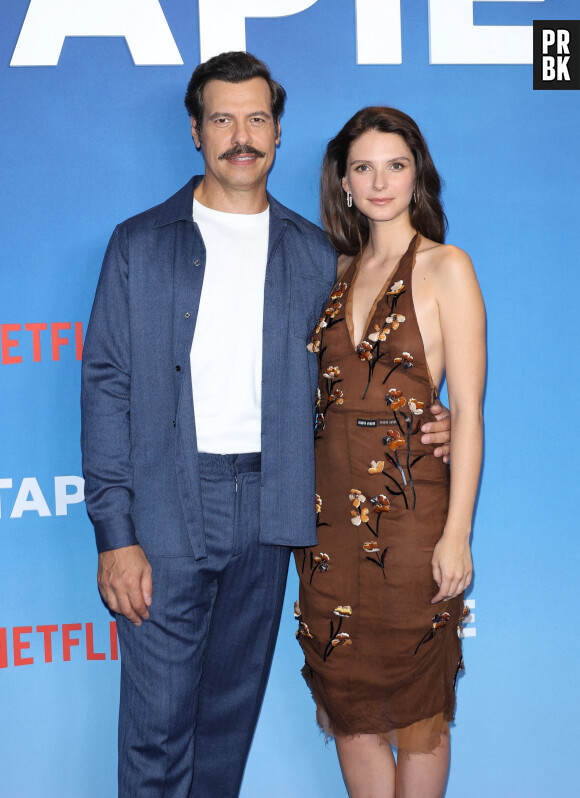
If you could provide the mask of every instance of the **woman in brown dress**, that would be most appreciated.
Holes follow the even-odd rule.
[[[479,475],[482,443],[481,408],[485,367],[485,326],[483,302],[469,256],[457,248],[443,244],[445,218],[439,201],[440,181],[420,131],[409,116],[390,108],[367,108],[358,112],[328,145],[322,172],[322,217],[330,239],[339,253],[339,280],[308,347],[319,360],[320,376],[316,430],[318,546],[294,552],[300,580],[297,635],[305,653],[304,675],[316,700],[318,724],[334,739],[350,798],[439,798],[444,793],[449,761],[449,721],[453,720],[456,678],[462,664],[458,627],[465,616],[463,593],[471,580],[470,528]],[[452,456],[450,470],[421,439],[420,422],[432,420],[430,409],[445,371],[452,418]],[[398,748],[397,764],[391,746]]]

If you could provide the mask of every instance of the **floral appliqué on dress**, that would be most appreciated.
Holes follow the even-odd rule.
[[[407,319],[404,315],[396,313],[395,309],[399,298],[406,290],[403,281],[399,280],[394,283],[386,293],[389,305],[387,317],[382,325],[374,324],[374,331],[368,335],[368,340],[363,340],[356,349],[361,361],[366,363],[368,367],[368,379],[362,398],[365,398],[377,365],[389,352],[389,347],[381,352],[381,344],[387,341],[388,337]],[[384,384],[394,369],[392,369],[383,381]]]
[[[333,614],[339,616],[339,621],[336,630],[334,628],[334,622],[332,618],[330,620],[330,636],[323,657],[323,661],[326,661],[334,649],[339,646],[350,646],[352,642],[349,634],[345,632],[341,632],[342,625],[345,618],[350,618],[352,614],[352,609],[350,605],[339,605],[334,609]]]
[[[344,321],[344,316],[336,317],[342,307],[341,299],[348,287],[347,283],[341,281],[335,287],[330,297],[329,304],[318,321],[310,342],[307,346],[308,350],[317,355],[319,366],[322,370],[322,361],[326,348],[324,344],[324,332],[339,323]],[[319,438],[324,429],[324,422],[325,414],[332,405],[339,406],[343,404],[344,398],[343,391],[337,387],[343,380],[338,378],[341,370],[336,366],[331,365],[323,372],[326,396],[322,397],[322,392],[317,388],[316,403],[315,430],[315,439]]]
[[[406,399],[398,389],[390,388],[384,398],[388,408],[392,411],[397,425],[397,429],[388,430],[383,440],[383,444],[386,448],[384,453],[386,460],[372,461],[368,470],[370,474],[376,474],[383,473],[390,483],[385,485],[385,489],[391,496],[402,496],[407,509],[415,509],[416,503],[416,493],[412,475],[412,467],[426,455],[422,453],[411,460],[411,438],[419,432],[420,426],[418,418],[423,413],[424,403],[414,398]],[[400,479],[384,471],[385,461],[389,462],[399,473]],[[402,464],[398,450],[406,445],[406,457]],[[412,501],[410,506],[407,496],[408,489],[411,493]],[[406,405],[408,412],[404,411]]]

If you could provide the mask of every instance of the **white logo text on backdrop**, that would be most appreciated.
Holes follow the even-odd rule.
[[[125,37],[135,65],[182,65],[183,60],[158,0],[31,0],[11,61],[11,66],[57,66],[66,37]],[[429,51],[431,64],[532,64],[532,26],[474,25],[474,0],[429,0]],[[219,52],[246,49],[245,23],[247,18],[273,18],[296,14],[313,6],[316,0],[199,0],[200,61],[204,61]],[[401,0],[355,0],[357,64],[401,64],[403,59],[401,31]],[[542,2],[545,0],[501,0],[501,2]]]

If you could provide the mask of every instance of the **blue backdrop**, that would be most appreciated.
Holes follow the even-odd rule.
[[[192,143],[182,99],[190,74],[199,61],[223,49],[249,49],[267,62],[290,96],[270,189],[285,204],[318,221],[318,173],[325,143],[355,110],[370,103],[400,107],[419,121],[445,183],[444,202],[450,225],[448,240],[471,253],[487,304],[489,335],[485,460],[473,541],[476,576],[468,597],[474,610],[465,629],[466,676],[460,679],[448,798],[577,796],[577,781],[570,764],[576,758],[578,637],[573,618],[579,560],[576,475],[571,456],[575,430],[568,406],[576,394],[578,257],[575,232],[579,211],[578,92],[532,90],[532,20],[568,20],[578,13],[577,0],[484,1],[314,0],[24,0],[7,0],[1,5],[0,64],[2,171],[0,430],[0,735],[2,796],[110,798],[115,795],[118,663],[114,631],[95,587],[96,551],[83,504],[79,446],[79,370],[83,336],[106,243],[116,223],[165,199],[203,167]],[[292,571],[273,671],[241,794],[246,798],[346,796],[332,745],[326,746],[315,725],[313,705],[299,674],[301,662],[292,610],[298,584]]]

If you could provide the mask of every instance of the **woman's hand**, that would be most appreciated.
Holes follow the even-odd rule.
[[[445,531],[433,550],[432,560],[433,578],[439,586],[439,590],[430,603],[434,604],[443,600],[449,600],[459,595],[468,587],[471,582],[473,570],[469,539],[462,535],[453,534]]]

